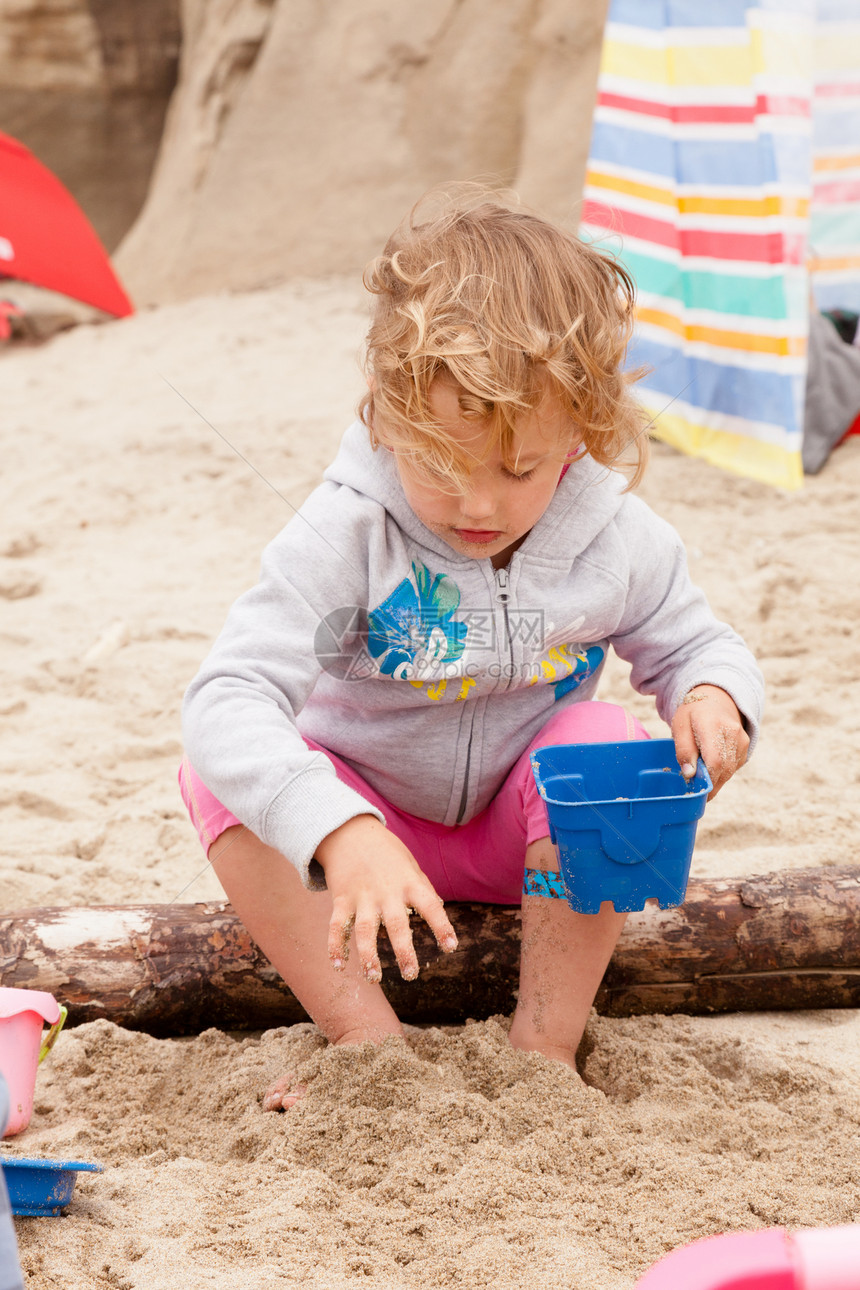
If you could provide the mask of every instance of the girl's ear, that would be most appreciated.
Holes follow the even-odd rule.
[[[377,381],[374,374],[371,373],[366,376],[367,385],[371,396],[367,409],[370,419],[367,425],[371,446],[374,452],[380,447],[384,448],[388,451],[394,450],[380,438],[377,436],[373,422],[373,416],[374,410],[373,397],[375,393]]]
[[[370,392],[370,397],[364,409],[364,414],[368,431],[370,443],[374,452],[380,445],[375,433],[373,423],[373,415],[374,411],[373,400],[373,396],[375,392],[376,384],[375,376],[371,373],[366,376],[367,387]]]
[[[368,424],[368,433],[371,446],[374,452],[381,447],[390,452],[394,450],[390,446],[377,436],[373,424]]]

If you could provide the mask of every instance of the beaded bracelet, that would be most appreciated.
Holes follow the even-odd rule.
[[[545,871],[525,868],[522,895],[528,895],[553,898],[561,898],[566,899],[566,891],[561,873],[556,871]]]

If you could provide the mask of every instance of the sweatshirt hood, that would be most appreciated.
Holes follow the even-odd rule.
[[[559,484],[549,506],[530,532],[517,554],[526,557],[540,553],[542,561],[568,566],[616,516],[625,500],[624,490],[627,481],[621,473],[599,465],[587,455],[573,463]],[[475,559],[457,552],[429,529],[413,512],[403,491],[393,454],[380,448],[372,449],[366,426],[357,419],[346,431],[335,459],[324,473],[324,480],[348,487],[382,506],[402,530],[424,547],[444,555],[452,563],[473,564]],[[587,490],[588,506],[577,504]],[[564,542],[556,541],[563,530]]]

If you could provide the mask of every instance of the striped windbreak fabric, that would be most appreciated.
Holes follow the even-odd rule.
[[[725,0],[612,0],[605,36],[583,210],[583,234],[617,253],[637,283],[637,327],[629,363],[651,369],[637,388],[659,439],[741,474],[791,490],[802,484],[801,448],[811,292],[820,308],[860,308],[860,5],[857,0],[765,0],[757,5]]]

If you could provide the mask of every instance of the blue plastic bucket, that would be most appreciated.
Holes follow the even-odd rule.
[[[3,1156],[0,1160],[8,1191],[13,1214],[17,1216],[31,1216],[36,1217],[59,1216],[62,1209],[70,1204],[79,1172],[104,1172],[101,1165],[78,1161],[62,1161]]]
[[[672,739],[548,746],[530,754],[535,782],[547,808],[551,839],[557,850],[568,902],[577,912],[598,913],[602,901],[611,901],[617,913],[641,910],[649,898],[656,898],[661,909],[679,905],[684,901],[696,832],[712,783],[700,758],[694,778],[685,782],[677,763]]]

